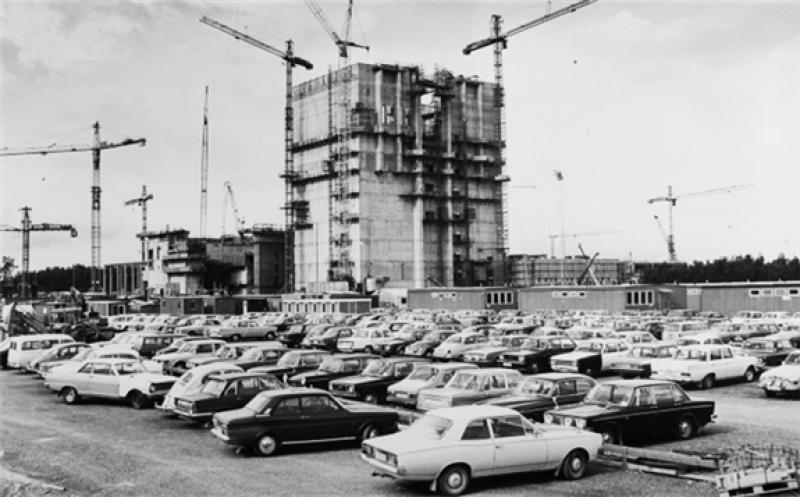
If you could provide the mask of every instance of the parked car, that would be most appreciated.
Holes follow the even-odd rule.
[[[276,341],[262,344],[245,350],[240,357],[232,362],[246,370],[259,366],[268,366],[276,364],[281,357],[290,350]]]
[[[462,332],[449,337],[444,342],[434,349],[433,356],[433,360],[440,360],[463,361],[464,354],[469,351],[483,346],[488,342],[488,338],[484,334],[477,332]]]
[[[800,350],[795,350],[788,355],[781,365],[762,374],[759,380],[759,386],[764,390],[766,397],[772,397],[780,394],[793,395],[797,398],[800,398]]]
[[[199,366],[222,361],[232,362],[237,360],[248,350],[268,343],[271,344],[276,342],[252,342],[242,342],[228,343],[211,352],[198,354],[186,360],[186,368],[191,369]]]
[[[626,354],[630,346],[620,339],[614,338],[610,339],[594,339],[581,342],[573,352],[552,356],[550,362],[552,371],[579,373],[591,376],[595,376],[611,370],[611,364],[620,357]]]
[[[660,340],[667,342],[676,342],[681,338],[688,335],[709,331],[709,326],[707,321],[677,321],[665,323]]]
[[[581,403],[548,411],[544,416],[544,423],[571,426],[600,433],[604,443],[625,443],[653,436],[669,434],[680,440],[691,438],[704,426],[715,419],[715,402],[708,400],[692,400],[679,385],[669,381],[638,379],[634,380],[616,380],[596,385]]]
[[[336,348],[340,351],[344,353],[363,352],[371,354],[380,351],[382,341],[390,336],[389,329],[371,328],[355,329],[352,335],[344,338],[340,338],[337,342]]]
[[[673,343],[677,346],[702,345],[723,345],[731,341],[732,335],[723,338],[721,333],[714,331],[708,331],[706,332],[702,332],[690,334],[679,337],[676,341],[667,343]]]
[[[157,404],[156,407],[173,415],[172,410],[175,406],[175,398],[180,395],[199,391],[211,376],[240,372],[244,372],[240,367],[226,362],[217,362],[204,365],[198,366],[187,371],[182,375],[177,380],[166,394],[161,404]]]
[[[171,344],[161,349],[156,351],[153,356],[154,357],[161,355],[178,351],[183,344],[192,341],[203,340],[207,338],[200,336],[183,336],[183,337],[174,339]]]
[[[732,341],[733,345],[737,342],[743,342],[752,338],[763,337],[775,334],[781,331],[777,324],[769,322],[750,322],[742,325],[737,331],[733,333]]]
[[[519,412],[528,419],[541,422],[546,411],[563,405],[574,404],[583,400],[586,395],[596,384],[595,380],[585,375],[568,373],[543,373],[535,375],[527,376],[508,394],[479,403],[502,406]]]
[[[741,354],[754,357],[758,360],[757,367],[759,371],[774,367],[781,365],[786,358],[795,348],[790,340],[773,335],[767,337],[748,339],[742,345],[741,350]]]
[[[656,338],[651,334],[647,332],[642,331],[631,330],[633,331],[617,331],[618,338],[620,338],[631,346],[639,344],[649,344],[657,342]]]
[[[401,380],[410,374],[414,366],[419,363],[428,363],[426,359],[405,357],[397,357],[395,358],[384,358],[372,360],[360,374],[333,380],[329,382],[329,390],[335,395],[349,399],[360,400],[372,403],[383,403],[386,399],[388,386]]]
[[[97,349],[89,347],[81,348],[77,354],[71,358],[50,361],[41,365],[39,369],[40,375],[46,379],[49,374],[58,371],[76,371],[85,361],[97,359],[124,359],[130,361],[140,361],[140,357],[137,352],[125,346],[110,346]]]
[[[218,339],[204,339],[184,343],[176,352],[154,356],[153,362],[161,367],[161,371],[166,374],[170,374],[178,376],[184,373],[188,368],[187,364],[194,356],[212,354],[218,349],[227,344],[225,341]]]
[[[655,343],[649,344],[634,345],[623,355],[618,357],[611,362],[610,367],[611,372],[625,378],[631,378],[635,377],[648,378],[651,376],[654,366],[667,359],[671,359],[677,350],[678,346],[668,343]]]
[[[184,334],[190,336],[206,336],[210,328],[221,326],[222,323],[217,319],[208,317],[201,317],[194,321],[191,325],[179,326],[173,330],[177,333]]]
[[[285,384],[290,377],[296,374],[317,369],[326,357],[331,356],[327,352],[316,350],[290,350],[282,355],[274,365],[257,366],[249,369],[252,372],[263,372],[272,374],[280,378]]]
[[[328,390],[330,380],[355,375],[361,373],[370,361],[381,358],[374,354],[361,354],[338,354],[326,357],[322,362],[317,369],[297,374],[290,377],[288,381],[288,385],[318,388]]]
[[[402,354],[409,356],[432,358],[434,349],[451,336],[459,332],[451,330],[432,330],[424,335],[421,339],[406,346]]]
[[[7,338],[5,342],[5,347],[7,351],[6,361],[3,367],[18,369],[22,369],[26,367],[29,361],[35,358],[55,345],[76,342],[71,336],[63,334],[31,334],[29,335],[20,335]]]
[[[755,380],[758,368],[758,358],[736,354],[731,346],[723,345],[701,345],[697,346],[679,347],[672,359],[660,362],[651,377],[655,379],[670,380],[680,384],[696,384],[701,388],[711,388],[716,382],[723,380],[742,379],[747,382]]]
[[[185,337],[186,335],[170,333],[139,333],[135,340],[130,343],[132,349],[136,350],[142,358],[150,358],[154,356],[158,350],[164,349],[171,344],[176,339]]]
[[[305,324],[294,324],[284,331],[279,332],[277,339],[285,346],[291,348],[295,348],[299,347],[307,332],[312,326]]]
[[[530,373],[550,371],[550,358],[556,355],[567,353],[575,350],[576,344],[572,339],[564,335],[550,335],[548,336],[529,336],[522,344],[520,348],[506,351],[502,354],[500,361],[503,367],[511,368]]]
[[[397,431],[398,414],[394,411],[376,406],[367,406],[341,402],[329,393],[318,389],[291,388],[261,392],[240,409],[216,413],[213,417],[212,434],[227,444],[240,447],[248,447],[261,456],[270,456],[276,453],[281,446],[318,443],[329,441],[356,440],[360,441]]]
[[[427,389],[420,391],[418,397],[417,408],[424,411],[439,408],[473,404],[478,402],[508,394],[522,381],[523,377],[519,371],[503,368],[487,368],[472,370],[462,370],[456,373],[452,378],[443,388]]]
[[[433,410],[422,417],[407,429],[396,434],[367,440],[362,443],[361,459],[371,466],[373,473],[398,480],[432,482],[431,488],[445,495],[460,495],[468,489],[471,479],[485,476],[534,471],[553,471],[567,479],[578,479],[584,475],[588,462],[596,458],[601,444],[601,437],[595,433],[564,427],[549,426],[532,423],[513,410],[496,406],[483,405]]]
[[[83,397],[101,397],[127,400],[135,409],[147,407],[164,396],[177,379],[173,377],[147,372],[141,362],[124,359],[93,359],[82,362],[76,369],[62,368],[55,369],[45,378],[45,386],[59,394],[67,404],[75,404]]]
[[[452,362],[450,363],[421,363],[416,365],[411,373],[404,379],[388,387],[387,392],[387,402],[416,408],[419,392],[426,388],[439,388],[444,386],[452,377],[458,371],[466,369],[477,369],[478,365]]]
[[[351,337],[354,333],[354,329],[350,327],[335,326],[326,329],[325,331],[318,335],[312,336],[310,340],[310,347],[320,349],[331,351],[337,351],[338,340]]]
[[[504,335],[493,337],[483,346],[472,350],[464,354],[464,361],[476,364],[482,367],[489,367],[499,365],[500,359],[504,352],[521,347],[529,335]]]
[[[264,373],[228,373],[209,376],[205,384],[196,393],[184,393],[175,397],[173,412],[183,418],[195,421],[210,419],[214,412],[241,408],[261,391],[281,389],[285,387],[278,379],[271,375]]]
[[[278,330],[277,326],[271,325],[263,325],[255,321],[243,320],[229,320],[218,326],[208,328],[206,334],[209,338],[214,338],[228,340],[235,342],[245,339],[270,340],[275,340],[277,336]]]
[[[91,349],[89,345],[83,342],[66,342],[66,343],[55,345],[29,361],[26,369],[31,372],[40,373],[44,370],[48,371],[55,363],[67,360],[72,358],[85,349]]]

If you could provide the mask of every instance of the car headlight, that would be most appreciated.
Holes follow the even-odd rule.
[[[585,428],[587,423],[586,420],[587,419],[579,418],[577,419],[575,419],[575,426],[580,429],[584,429]]]
[[[563,418],[563,425],[568,426],[572,426],[574,421],[573,418],[568,417],[564,417],[566,418]]]
[[[351,392],[355,392],[355,385],[351,385],[348,387],[348,391]]]
[[[156,390],[156,389],[155,385],[151,384],[148,390],[150,394],[154,393]]]
[[[302,377],[300,381],[300,384],[304,386],[306,385],[306,377]]]
[[[554,419],[553,415],[549,414],[545,414],[543,418],[545,424],[553,424],[554,420]]]

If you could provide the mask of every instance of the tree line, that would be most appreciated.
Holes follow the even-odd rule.
[[[70,267],[50,267],[40,270],[30,271],[28,277],[28,283],[31,287],[32,292],[46,292],[67,291],[73,286],[77,289],[82,292],[88,291],[91,283],[90,267],[78,264]],[[3,280],[3,294],[16,291],[19,287],[21,283],[21,274],[18,272],[11,277]]]
[[[749,255],[730,258],[719,258],[712,261],[695,261],[691,263],[663,263],[653,264],[643,269],[641,282],[654,284],[678,282],[689,283],[758,281],[800,280],[800,260],[796,257],[789,259],[782,255],[772,261],[765,261],[764,257],[760,255],[755,258]]]

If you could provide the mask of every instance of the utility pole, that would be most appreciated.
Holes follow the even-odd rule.
[[[147,259],[148,239],[146,235],[147,229],[147,202],[154,198],[152,194],[148,194],[145,184],[142,187],[142,194],[138,197],[127,201],[123,204],[127,206],[133,205],[137,205],[141,207],[142,217],[142,237],[141,245],[142,243],[141,251],[142,261],[146,263]]]

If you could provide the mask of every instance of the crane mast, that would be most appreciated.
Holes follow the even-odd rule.
[[[292,75],[294,65],[299,65],[309,70],[313,68],[313,64],[307,60],[294,55],[294,49],[292,40],[287,40],[287,48],[285,52],[271,46],[210,18],[203,16],[199,21],[214,28],[282,59],[286,65],[285,119],[285,129],[284,172],[280,175],[285,183],[285,196],[283,209],[285,210],[285,241],[284,245],[285,257],[284,289],[288,292],[293,292],[295,279],[294,254],[294,235],[296,219],[294,195],[294,182],[296,178],[292,154],[293,138]]]
[[[201,177],[200,222],[199,231],[202,238],[206,238],[207,220],[207,196],[208,178],[209,160],[208,156],[209,144],[208,115],[208,92],[209,88],[206,84],[205,88],[202,133],[201,156]]]
[[[0,156],[33,155],[45,155],[53,153],[60,153],[92,151],[92,160],[91,215],[91,260],[90,275],[92,291],[100,291],[101,283],[99,276],[101,269],[101,198],[100,175],[100,152],[104,150],[137,144],[143,146],[147,143],[144,138],[135,139],[127,138],[119,142],[105,142],[100,139],[100,124],[96,121],[93,125],[93,143],[89,145],[73,145],[38,147],[14,150],[6,149],[0,149]]]
[[[22,232],[22,260],[21,283],[21,294],[23,298],[29,297],[29,288],[28,281],[30,254],[30,231],[70,231],[71,237],[77,237],[78,232],[72,225],[64,224],[44,223],[32,224],[30,217],[31,207],[25,206],[20,209],[23,213],[21,223],[19,228],[4,225],[0,227],[0,231]]]
[[[147,259],[148,239],[146,235],[147,229],[147,203],[154,198],[152,194],[148,194],[146,185],[142,185],[142,192],[140,196],[129,200],[124,203],[125,206],[136,205],[141,206],[142,218],[142,228],[141,245],[142,243],[141,251],[142,261],[146,263]]]

